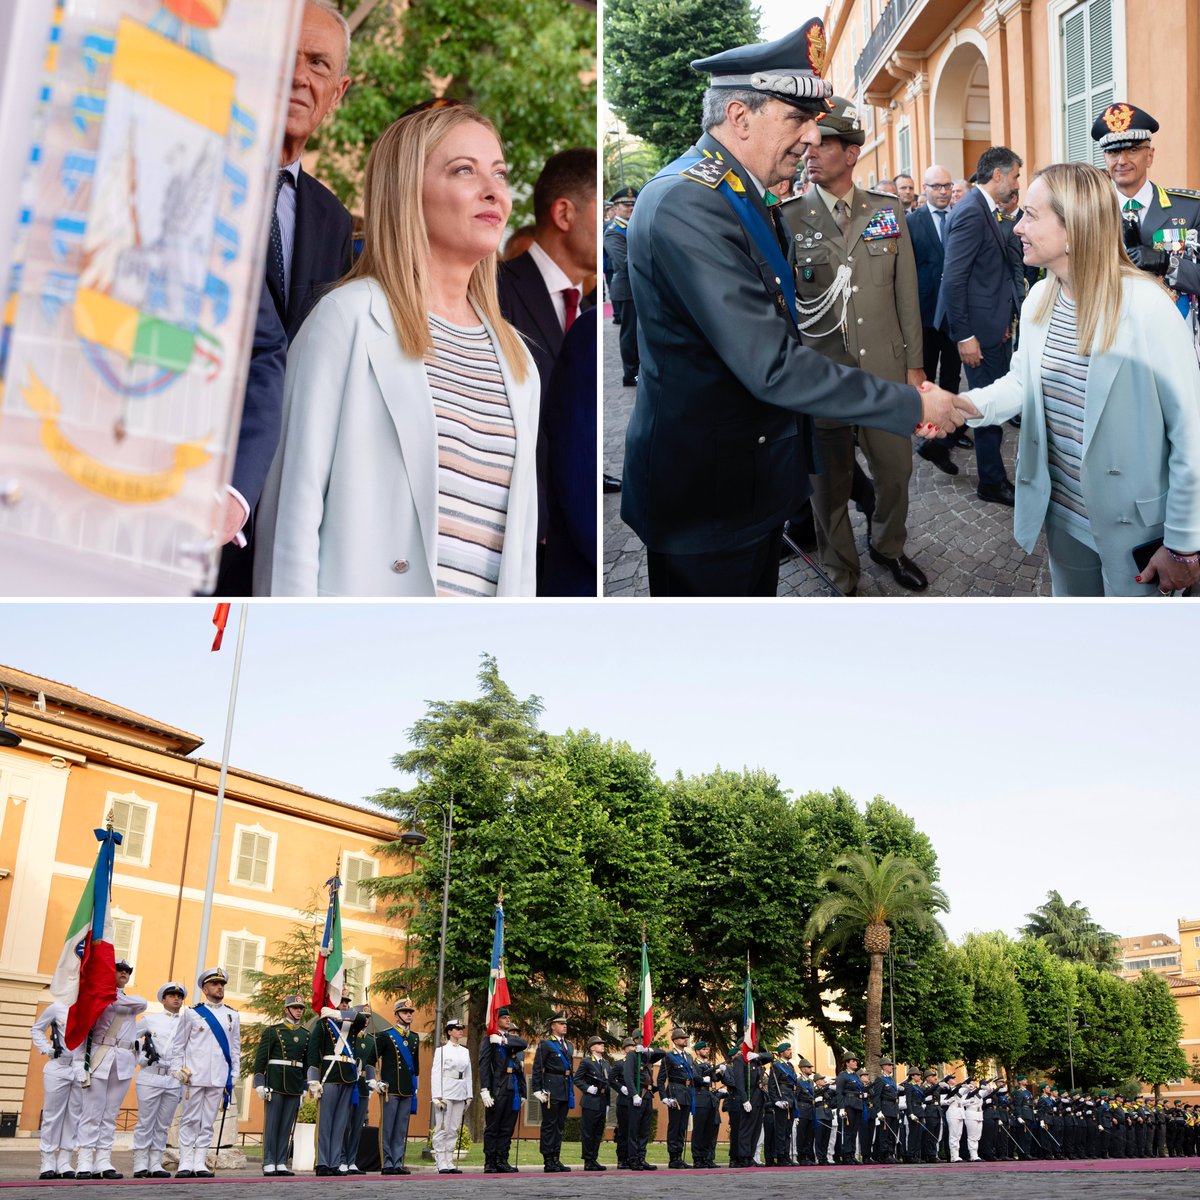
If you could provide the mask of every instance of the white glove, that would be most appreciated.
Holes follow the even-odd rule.
[[[1044,1129],[1048,1129],[1047,1123],[1043,1120],[1039,1122],[1040,1126]]]
[[[170,1075],[180,1082],[186,1085],[190,1081],[191,1072],[186,1066],[170,1071]]]
[[[368,1080],[368,1088],[370,1092],[377,1093],[385,1086],[378,1079]]]
[[[308,1083],[308,1090],[311,1097],[316,1100],[320,1100],[323,1093],[323,1084],[318,1080],[313,1080]]]
[[[82,1085],[88,1080],[88,1073],[82,1064],[82,1062],[74,1066],[72,1074],[73,1081]],[[181,1082],[186,1082],[186,1080],[181,1080]],[[172,1074],[176,1074],[174,1071]]]
[[[543,1090],[541,1091],[535,1091],[533,1094],[543,1105],[548,1104],[550,1100],[550,1094]]]
[[[782,1109],[787,1109],[789,1105],[787,1100],[782,1099],[775,1102],[775,1107]]]
[[[255,1086],[255,1090],[261,1101],[266,1102],[267,1098],[270,1093],[270,1089],[264,1085]]]
[[[748,1113],[752,1112],[752,1103],[747,1099],[742,1106],[744,1111]]]
[[[389,1091],[389,1086],[386,1081],[377,1081],[378,1085],[377,1092],[380,1095],[386,1099]]]
[[[882,1124],[883,1120],[883,1114],[879,1113],[876,1118],[874,1123],[878,1126],[878,1125]]]
[[[1018,1123],[1022,1125],[1025,1125],[1026,1123],[1024,1119],[1018,1117]]]
[[[627,1097],[629,1094],[628,1088],[623,1085],[619,1088],[622,1095]]]
[[[678,1101],[672,1098],[666,1098],[664,1101],[665,1106],[672,1109],[678,1107]]]
[[[706,1075],[702,1077],[702,1081],[706,1084],[711,1084],[711,1075]]]
[[[586,1088],[587,1094],[594,1095],[598,1095],[598,1087],[595,1085],[591,1085]]]
[[[635,1094],[632,1099],[632,1102],[634,1106],[640,1107],[642,1103],[642,1096],[639,1094]]]
[[[489,1090],[487,1089],[481,1089],[480,1093],[480,1097],[484,1104],[485,1108],[490,1108],[494,1105],[494,1100]]]
[[[493,1044],[499,1045],[504,1043],[504,1039],[502,1035],[498,1033],[489,1034],[489,1042]]]
[[[646,1053],[647,1047],[643,1045],[637,1045],[635,1048],[636,1052],[641,1053]]]
[[[43,1057],[52,1057],[54,1052],[52,1047],[40,1052]]]
[[[446,1103],[444,1099],[435,1097],[433,1101],[434,1106],[440,1111],[444,1110],[446,1106]]]

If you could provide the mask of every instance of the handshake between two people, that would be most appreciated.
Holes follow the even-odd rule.
[[[977,418],[982,415],[966,395],[951,393],[929,382],[917,382],[922,402],[921,423],[914,433],[926,438],[943,438],[964,424],[967,419]]]

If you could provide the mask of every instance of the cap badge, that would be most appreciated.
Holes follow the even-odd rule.
[[[1134,110],[1127,104],[1110,105],[1103,115],[1104,123],[1112,133],[1124,133],[1129,129],[1134,115]]]
[[[806,35],[807,46],[809,58],[813,72],[819,77],[823,74],[826,58],[826,40],[823,24],[815,23],[809,29]]]

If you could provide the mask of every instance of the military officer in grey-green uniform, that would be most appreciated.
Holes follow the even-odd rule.
[[[350,1165],[346,1157],[347,1135],[351,1122],[358,1117],[360,1063],[366,1060],[370,1050],[369,1037],[363,1033],[367,1018],[361,1010],[325,1008],[310,1033],[306,1059],[309,1092],[318,1102],[316,1175],[321,1176],[350,1175]],[[369,1078],[374,1078],[374,1071],[368,1066]]]
[[[803,343],[841,366],[856,366],[890,382],[918,386],[924,382],[922,326],[915,260],[906,219],[897,197],[856,187],[853,171],[866,136],[853,103],[835,95],[831,112],[819,122],[821,144],[805,146],[804,163],[813,186],[801,197],[782,203],[781,212],[792,234],[790,245]],[[846,595],[855,594],[861,570],[848,514],[856,437],[853,423],[817,417],[814,422],[820,474],[812,475],[812,505],[821,557],[834,583]],[[888,568],[898,585],[916,592],[928,587],[921,569],[904,554],[912,462],[910,438],[860,424],[856,440],[868,460],[876,489],[875,523],[868,525],[868,550],[872,560]]]
[[[623,387],[635,386],[639,367],[639,358],[637,336],[637,315],[629,279],[627,260],[627,230],[638,193],[636,188],[628,186],[621,188],[610,200],[613,210],[613,218],[604,230],[603,245],[611,273],[609,292],[615,311],[620,313],[620,353],[622,361]]]
[[[406,1175],[412,1173],[404,1162],[406,1151],[409,1121],[418,1104],[417,1094],[420,1069],[419,1035],[411,1028],[416,1009],[410,999],[404,997],[394,1004],[395,1024],[378,1035],[378,1057],[377,1072],[381,1085],[382,1112],[380,1128],[382,1175]]]
[[[253,1085],[265,1107],[262,1167],[263,1175],[290,1176],[294,1173],[288,1169],[288,1151],[301,1100],[306,1088],[306,1063],[309,1033],[301,1022],[305,1008],[304,1000],[297,994],[285,998],[283,1005],[284,1020],[265,1028],[255,1056]]]

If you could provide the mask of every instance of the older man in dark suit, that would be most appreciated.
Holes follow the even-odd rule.
[[[331,192],[302,170],[301,155],[312,133],[337,105],[350,83],[346,71],[350,38],[348,24],[329,0],[309,0],[305,7],[297,49],[280,162],[275,184],[275,202],[267,259],[265,297],[269,297],[289,346],[315,302],[350,267],[351,217]],[[278,444],[282,409],[282,386],[273,392],[251,386],[247,390],[233,482],[234,521],[240,515],[242,525],[230,530],[230,536],[248,525]],[[218,595],[250,595],[253,548],[229,544],[223,551],[216,591]],[[266,338],[266,314],[261,312],[255,342]]]
[[[1003,218],[1002,206],[1018,191],[1022,159],[1005,146],[994,146],[981,155],[976,172],[977,186],[954,208],[947,224],[943,274],[934,324],[948,334],[956,344],[971,389],[988,384],[1006,375],[1011,360],[1013,323],[1019,311],[1021,300],[1009,255],[1008,240],[1000,223]],[[979,498],[1013,507],[1015,494],[1001,457],[1002,427],[989,425],[974,431]]]

